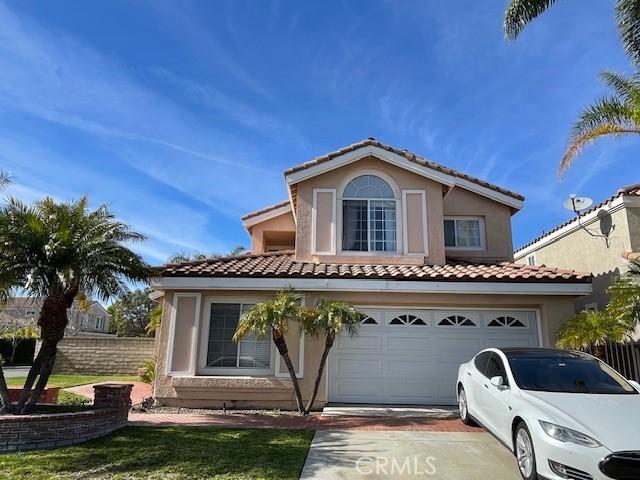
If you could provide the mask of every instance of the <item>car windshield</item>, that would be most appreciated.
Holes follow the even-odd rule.
[[[596,394],[634,394],[638,393],[625,379],[604,363],[588,357],[539,357],[518,356],[509,358],[509,362],[516,383],[521,389],[537,391]]]

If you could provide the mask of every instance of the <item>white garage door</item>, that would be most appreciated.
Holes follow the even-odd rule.
[[[339,337],[330,353],[328,377],[328,398],[330,402],[397,404],[424,404],[441,405],[456,404],[455,385],[459,365],[469,360],[480,350],[491,347],[539,346],[535,312],[529,311],[409,310],[372,309],[360,309],[367,315],[356,337]]]

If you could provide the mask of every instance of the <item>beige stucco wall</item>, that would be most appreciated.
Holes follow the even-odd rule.
[[[444,216],[476,216],[484,218],[485,228],[486,250],[457,250],[448,252],[449,256],[469,258],[475,257],[487,259],[504,260],[513,261],[513,251],[511,221],[511,211],[509,207],[472,192],[459,188],[453,188],[443,199],[443,210]]]
[[[251,253],[265,253],[267,245],[267,241],[266,237],[270,234],[279,234],[292,232],[295,233],[296,228],[292,212],[288,212],[252,226],[250,231],[251,237]]]
[[[583,310],[585,304],[596,303],[600,309],[605,307],[609,299],[606,290],[614,280],[627,270],[628,264],[621,256],[622,250],[632,250],[633,245],[629,236],[629,224],[637,232],[635,238],[640,238],[640,226],[637,209],[621,209],[609,215],[604,208],[599,220],[584,225],[591,232],[599,235],[610,230],[608,247],[604,238],[593,236],[583,229],[579,229],[563,237],[557,239],[535,250],[536,264],[593,273],[593,295],[579,298],[576,302],[577,311]],[[526,255],[519,253],[515,260],[521,263],[525,263]]]
[[[336,237],[338,247],[341,242],[341,190],[346,186],[345,179],[350,179],[359,174],[371,174],[380,173],[391,178],[397,189],[396,194],[400,224],[402,219],[402,190],[425,190],[426,196],[428,225],[429,255],[423,260],[431,264],[445,264],[444,245],[444,233],[442,219],[442,186],[438,183],[373,157],[369,157],[325,173],[299,183],[297,189],[297,235],[296,258],[305,261],[319,261],[312,253],[311,230],[313,195],[313,189],[337,189],[337,214]],[[401,258],[394,261],[387,255],[385,259],[378,255],[355,255],[351,252],[345,252],[345,257],[349,257],[349,262],[358,263],[399,263],[416,263],[414,259]],[[397,238],[398,249],[402,249],[402,227]],[[340,261],[340,257],[333,260]]]
[[[228,408],[295,408],[292,386],[288,377],[276,378],[272,375],[256,376],[193,376],[173,377],[166,374],[166,358],[169,324],[167,311],[171,308],[173,295],[167,291],[164,301],[163,321],[158,336],[158,362],[155,389],[156,399],[165,405],[221,408],[224,402]],[[359,306],[430,308],[477,308],[514,309],[523,308],[539,310],[541,322],[541,336],[545,346],[553,346],[558,327],[574,313],[574,297],[554,296],[416,294],[389,293],[306,292],[305,303],[312,306],[320,297],[346,301]],[[304,399],[309,399],[323,347],[323,338],[307,337],[304,341],[304,360],[301,372],[300,385]],[[201,291],[204,307],[207,296],[234,301],[244,297],[252,301],[271,298],[272,292],[213,292]],[[294,365],[298,366],[300,339],[299,331],[293,327],[286,338]],[[326,378],[323,378],[315,407],[320,409],[326,401]],[[201,327],[207,316],[206,308],[203,308],[200,317]],[[282,364],[281,373],[287,372]],[[200,341],[197,348],[202,348]]]

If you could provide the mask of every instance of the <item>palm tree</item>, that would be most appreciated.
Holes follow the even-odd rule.
[[[628,338],[634,330],[628,324],[608,314],[608,312],[583,311],[564,325],[559,332],[556,344],[558,348],[569,349],[584,350],[593,347],[595,356],[604,361],[605,359],[605,346],[607,342],[621,342]]]
[[[364,315],[356,310],[352,305],[343,302],[321,299],[317,303],[312,316],[305,323],[305,333],[313,335],[325,335],[325,346],[322,354],[317,373],[312,394],[306,406],[305,413],[309,413],[311,410],[315,401],[325,366],[327,358],[337,336],[346,333],[350,336],[357,335],[359,326],[364,317]]]
[[[122,295],[128,291],[125,281],[146,281],[154,272],[139,256],[127,248],[126,244],[145,239],[142,235],[131,230],[129,226],[117,220],[106,205],[89,211],[87,197],[74,202],[57,203],[49,197],[30,206],[12,198],[0,211],[0,296],[6,298],[13,290],[20,290],[32,297],[44,298],[38,321],[42,345],[29,372],[16,410],[23,413],[31,409],[44,389],[54,365],[58,343],[62,338],[68,323],[67,310],[78,295],[106,300]]]
[[[621,40],[627,54],[635,65],[640,65],[640,0],[617,0],[615,9],[617,26]],[[505,12],[504,23],[504,31],[507,38],[513,41],[523,31],[524,27],[556,3],[556,0],[510,0]],[[583,2],[583,8],[590,8],[589,2]]]
[[[600,74],[605,83],[613,89],[615,95],[602,98],[585,109],[572,129],[567,148],[560,163],[559,172],[562,173],[568,169],[583,147],[591,141],[599,137],[610,136],[617,137],[630,134],[640,134],[640,74],[636,74],[629,79],[614,73],[605,71]]]
[[[285,290],[277,293],[274,299],[265,302],[259,303],[249,308],[241,317],[237,329],[233,338],[234,342],[239,342],[245,335],[252,334],[261,337],[271,336],[286,366],[294,387],[298,411],[304,415],[305,411],[298,380],[286,346],[285,336],[292,322],[306,324],[311,311],[301,305],[301,297],[290,290]]]
[[[227,255],[224,255],[217,253],[206,254],[201,252],[195,252],[191,254],[188,254],[184,252],[179,252],[175,254],[168,258],[167,263],[181,263],[217,259],[226,256],[238,256],[243,254],[246,252],[246,248],[244,246],[238,245],[231,250]]]

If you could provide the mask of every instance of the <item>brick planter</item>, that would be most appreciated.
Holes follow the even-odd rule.
[[[95,395],[93,409],[72,413],[61,413],[22,415],[6,415],[0,416],[0,452],[10,452],[43,449],[71,445],[103,436],[125,426],[127,423],[130,400],[131,385],[119,384],[101,384],[94,387]]]
[[[51,388],[46,388],[42,393],[37,403],[42,403],[53,404],[57,403],[60,389],[61,388],[55,387]],[[10,388],[9,393],[11,402],[17,402],[19,399],[22,392],[22,388]]]

